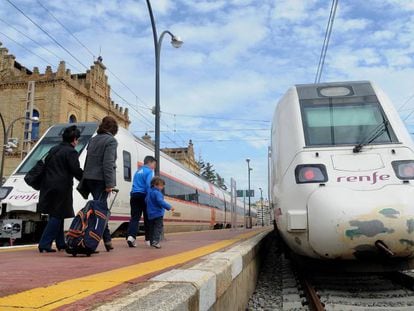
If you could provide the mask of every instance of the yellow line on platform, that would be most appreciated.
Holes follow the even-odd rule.
[[[0,253],[11,252],[21,251],[37,249],[38,245],[39,244],[34,244],[30,245],[19,245],[12,247],[6,247],[4,248],[0,247]],[[217,232],[217,230],[202,230],[198,231],[194,231],[174,232],[166,233],[165,235],[166,237],[180,235],[190,234],[197,233],[201,233],[210,231],[214,231]],[[112,240],[125,240],[125,237],[118,237],[116,238],[112,238]],[[136,238],[138,239],[136,240],[143,240],[145,236],[140,236]],[[230,229],[221,229],[224,230],[232,230]]]
[[[193,250],[162,258],[129,266],[91,275],[84,277],[68,280],[46,287],[42,287],[36,288],[19,293],[0,298],[0,310],[4,311],[9,310],[52,310],[62,306],[75,302],[91,295],[114,287],[134,279],[162,270],[178,265],[182,264],[222,249],[242,240],[246,239],[258,234],[263,231],[253,231],[236,236],[234,239],[225,240],[202,247]]]

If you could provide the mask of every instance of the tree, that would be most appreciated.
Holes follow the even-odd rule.
[[[222,178],[217,172],[216,175],[216,185],[222,189],[226,191],[228,188],[225,184],[224,178]]]
[[[205,169],[205,163],[201,156],[200,156],[198,161],[197,161],[200,171],[200,175],[202,175],[203,177],[203,173]]]
[[[208,162],[207,162],[204,169],[202,173],[202,177],[203,175],[209,182],[214,183],[215,183],[216,179],[216,174],[214,168],[213,170],[213,165]]]

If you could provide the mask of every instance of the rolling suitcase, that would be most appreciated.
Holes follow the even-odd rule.
[[[112,207],[118,194],[119,190],[115,189],[113,191],[115,195],[108,209],[106,207],[106,202],[99,200],[92,200],[88,201],[85,207],[80,210],[73,220],[66,237],[66,241],[67,245],[66,252],[74,256],[81,254],[88,256],[88,257],[95,252],[101,240],[110,216]]]

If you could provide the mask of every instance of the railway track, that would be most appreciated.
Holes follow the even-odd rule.
[[[358,311],[377,310],[414,310],[414,279],[411,275],[399,272],[389,273],[377,273],[373,274],[349,273],[344,274],[338,273],[317,273],[300,270],[293,267],[289,260],[284,259],[283,292],[283,310],[315,310],[319,311],[326,310]],[[296,291],[295,295],[291,294]]]
[[[371,273],[348,273],[317,272],[310,270],[298,269],[281,251],[275,242],[269,248],[268,254],[264,261],[255,292],[251,298],[246,310],[253,311],[259,311],[282,310],[286,311],[301,310],[339,310],[343,311],[398,310],[414,310],[414,270],[405,272]]]

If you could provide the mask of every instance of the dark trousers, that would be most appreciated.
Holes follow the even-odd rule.
[[[49,219],[39,242],[39,248],[47,249],[51,248],[53,240],[57,241],[56,242],[56,246],[61,249],[65,247],[66,243],[65,244],[64,229],[64,219],[57,218],[55,217],[49,216]]]
[[[139,226],[139,222],[141,218],[141,215],[143,215],[144,219],[145,241],[150,241],[149,222],[147,215],[146,204],[145,200],[146,194],[142,193],[132,193],[130,200],[131,214],[131,218],[128,227],[127,236],[131,236],[136,238],[138,232]]]
[[[103,201],[107,205],[107,204],[108,192],[105,191],[106,187],[104,181],[92,180],[85,179],[84,183],[85,182],[92,195],[94,200],[98,200]],[[104,243],[108,243],[111,242],[111,235],[107,224],[103,234],[103,239]]]
[[[150,220],[150,237],[151,245],[156,244],[157,244],[160,242],[162,233],[163,233],[163,217],[159,217]]]

